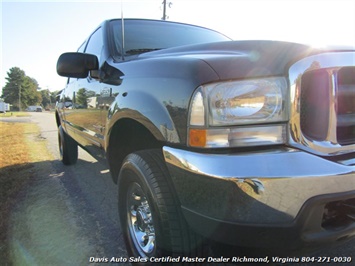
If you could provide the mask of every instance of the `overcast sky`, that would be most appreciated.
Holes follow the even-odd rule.
[[[1,1],[2,20],[1,43],[1,57],[0,89],[5,86],[7,73],[11,67],[18,67],[25,71],[26,75],[36,79],[42,89],[59,90],[65,86],[66,79],[56,74],[56,61],[61,53],[76,50],[92,31],[98,25],[104,20],[121,17],[121,5],[125,18],[138,18],[161,19],[163,14],[162,0],[74,1]],[[215,29],[236,40],[249,39],[261,39],[290,41],[310,44],[320,46],[331,44],[355,46],[355,0],[223,0],[167,0],[173,4],[167,10],[168,20],[194,24]]]

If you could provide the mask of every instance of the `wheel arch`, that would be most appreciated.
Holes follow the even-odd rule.
[[[124,118],[115,122],[115,123],[111,128],[108,137],[108,141],[106,151],[108,161],[112,179],[116,184],[120,169],[125,158],[129,154],[140,150],[151,149],[160,149],[163,147],[163,143],[162,138],[153,133],[148,127],[137,121],[129,118]]]

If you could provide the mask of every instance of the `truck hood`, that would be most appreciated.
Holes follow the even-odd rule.
[[[244,78],[259,76],[285,75],[289,66],[294,62],[309,55],[324,52],[325,50],[316,49],[306,45],[294,43],[275,41],[229,41],[225,42],[211,43],[204,44],[185,46],[160,50],[139,55],[140,59],[163,57],[184,57],[193,58],[205,61],[214,70],[221,80]],[[328,51],[344,50],[339,48],[327,50]]]

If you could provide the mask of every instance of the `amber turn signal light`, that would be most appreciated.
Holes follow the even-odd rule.
[[[190,129],[189,132],[189,145],[193,147],[205,147],[206,145],[206,137],[207,133],[205,129]]]

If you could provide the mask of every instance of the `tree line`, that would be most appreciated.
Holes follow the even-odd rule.
[[[30,106],[41,106],[47,109],[54,108],[55,102],[55,98],[59,91],[52,92],[47,89],[42,90],[39,86],[38,82],[33,78],[26,75],[24,71],[17,67],[13,67],[7,72],[6,83],[2,90],[2,94],[0,98],[5,102],[10,104],[12,106],[11,110],[23,110]]]

